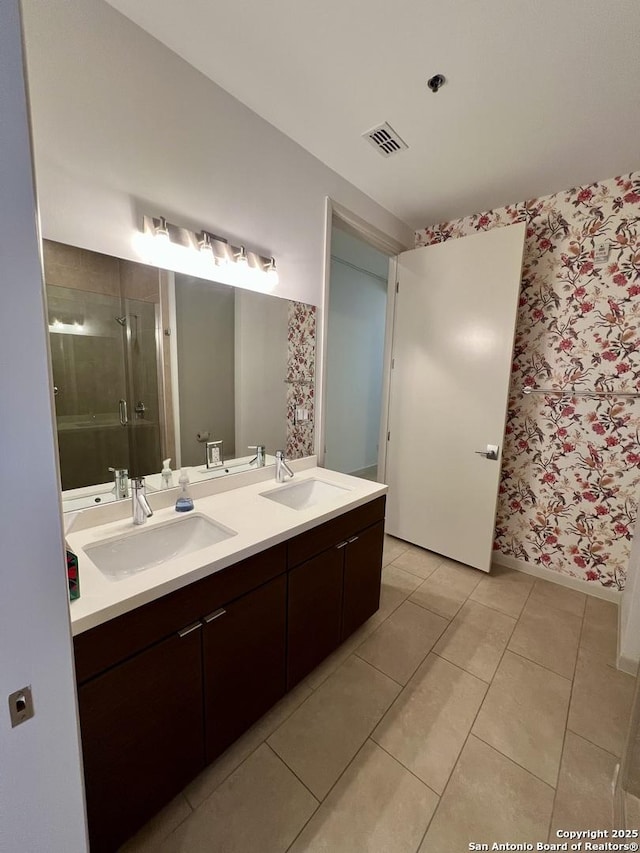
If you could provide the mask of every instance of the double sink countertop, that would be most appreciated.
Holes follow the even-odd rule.
[[[291,463],[296,476],[281,485],[274,481],[274,467],[196,485],[192,489],[195,507],[193,512],[177,513],[173,505],[180,491],[174,489],[148,495],[154,514],[144,525],[133,526],[130,499],[99,509],[90,509],[78,515],[66,537],[69,546],[78,556],[81,597],[70,604],[72,633],[76,635],[271,547],[386,493],[385,485],[317,467],[315,457]],[[234,534],[222,541],[174,557],[151,567],[129,574],[126,565],[116,579],[104,575],[84,550],[107,540],[139,535],[160,526],[198,515],[225,528]],[[294,508],[263,496],[308,480],[317,480],[338,487],[340,491],[329,488],[307,508]],[[126,518],[107,519],[115,514],[123,515],[127,511]],[[237,488],[230,484],[237,478]]]

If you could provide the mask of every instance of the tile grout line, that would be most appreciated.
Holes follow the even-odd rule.
[[[363,743],[352,758],[348,763],[332,785],[325,797],[320,800],[318,808],[305,823],[290,845],[286,849],[285,853],[289,851],[320,808],[327,800],[331,793],[363,749],[370,738],[369,734]]]
[[[429,579],[435,572],[444,562],[444,558],[439,561],[434,568],[430,571],[428,575],[424,576],[418,574],[410,569],[400,565],[395,565],[397,560],[398,560],[403,556],[405,552],[402,553],[392,561],[382,568],[390,566],[394,566],[398,569],[406,572],[414,577],[420,578],[423,582]]]
[[[318,797],[289,765],[281,755],[265,740],[264,744],[271,752],[291,773],[300,783],[314,799],[318,804],[317,808],[314,810],[313,815],[317,811],[324,798]]]
[[[573,686],[573,680],[559,674],[536,661],[534,661],[519,653],[509,649],[509,645],[531,596],[535,587],[535,582],[533,583],[524,604],[520,616],[516,621],[506,645],[498,665],[491,680],[489,687],[491,687],[496,674],[507,652],[515,656],[534,664],[559,677],[571,682],[571,687],[568,705],[567,706],[567,720],[569,711]],[[549,827],[552,819],[558,780],[564,745],[564,735],[563,738],[563,745],[560,756],[556,778],[556,785],[552,785],[545,780],[540,778],[536,773],[520,764],[512,757],[506,754],[497,746],[489,743],[476,733],[472,732],[475,719],[469,734],[473,734],[478,739],[507,759],[535,778],[554,790],[554,800],[549,821]],[[488,688],[483,702],[478,712],[479,713],[489,692]],[[565,721],[565,736],[566,734],[566,719]]]
[[[555,798],[555,794],[556,786],[541,777],[536,773],[519,762],[511,756],[505,754],[495,745],[488,742],[483,737],[476,733],[471,732],[475,738],[482,742],[488,747],[534,778],[535,779],[553,790],[554,790],[554,800]]]
[[[621,762],[622,756],[618,755],[610,750],[595,742],[581,733],[574,730],[567,723],[566,731],[570,732],[574,735],[580,738],[594,747],[604,752],[608,755],[616,759],[617,762]]]
[[[573,676],[571,680],[571,686],[565,721],[564,731],[557,774],[552,807],[547,829],[547,839],[549,838],[554,817],[556,806],[559,782],[564,756],[570,714],[574,690],[578,655],[584,629],[587,608],[585,600],[585,605],[582,617],[580,630],[576,652],[576,660],[574,666]]]
[[[483,699],[479,706],[460,750],[443,788],[438,805],[435,810],[418,847],[416,853],[417,853],[424,842],[430,827],[437,814],[459,762],[462,754],[473,732],[473,729],[492,685],[496,674],[501,664],[512,636],[517,626],[520,616],[515,622],[499,661],[491,680],[487,686]],[[523,605],[521,613],[524,609],[533,589],[533,583]],[[474,589],[463,603],[467,601],[473,593]],[[500,750],[496,750],[500,755],[504,755]],[[508,756],[504,756],[508,760],[512,760]],[[496,749],[490,745],[486,744],[491,748]]]
[[[206,796],[199,805],[194,807],[189,800],[183,789],[182,794],[187,801],[193,813],[201,808],[210,797],[238,770],[247,762],[262,745],[266,745],[269,738],[278,731],[285,722],[310,698],[312,694],[310,694],[291,710],[276,728],[267,735],[231,770],[224,776]],[[208,765],[202,772],[213,766],[224,757],[225,753],[224,753]],[[236,741],[227,748],[230,749],[239,741]],[[251,728],[241,736],[248,735],[251,730]],[[260,718],[254,725],[258,725],[262,718]],[[296,685],[295,689],[300,685]],[[187,787],[193,783],[193,781]]]
[[[517,652],[507,647],[505,650],[512,654],[537,666],[545,670],[550,673],[562,678],[566,681],[573,683],[574,675],[571,676],[563,675],[538,661],[534,660],[521,652]],[[575,665],[574,667],[574,673],[575,675]]]
[[[403,763],[399,758],[395,756],[381,744],[373,739],[371,734],[368,739],[378,748],[384,752],[413,777],[440,799],[441,795],[436,792],[425,780],[420,778],[417,774]]]
[[[394,682],[400,689],[401,692],[406,685],[404,685],[400,682],[387,673],[382,670],[377,666],[369,661],[358,654],[357,649],[352,652],[352,655],[357,657],[361,661],[365,663],[382,675]]]
[[[352,758],[341,772],[323,798],[319,800],[319,804],[317,808],[305,823],[291,843],[286,849],[285,853],[289,852],[304,830],[322,806],[327,800],[333,791],[347,771],[355,761],[367,744],[371,739],[371,733],[369,733]],[[295,776],[296,774],[292,769],[291,771]],[[318,800],[315,794],[313,794],[314,798]],[[376,727],[375,725],[371,731]]]
[[[439,641],[452,622],[448,620],[448,624],[443,628],[435,639],[430,647],[412,671],[404,684],[399,682],[390,675],[377,667],[365,658],[358,654],[358,650],[364,645],[364,640],[353,653],[362,660],[372,666],[377,670],[392,680],[401,687],[401,692],[406,688],[408,684],[429,655],[430,654],[436,654],[433,650],[435,646]],[[385,619],[378,628],[367,637],[365,641],[374,635],[384,624],[387,620]],[[431,613],[433,611],[427,611]]]
[[[317,796],[305,783],[296,772],[276,750],[266,741],[263,742],[271,751],[283,764],[314,798],[318,802],[318,806],[310,816],[292,842],[293,845],[300,834],[327,798],[335,786],[339,781],[369,740],[373,731],[376,727],[384,715],[385,711],[371,729],[360,746],[323,797]],[[401,688],[400,692],[402,692],[402,686],[385,674],[378,670],[366,661],[360,659],[365,664],[371,667]],[[292,846],[290,845],[287,850]]]
[[[493,681],[504,656],[508,644],[519,620],[516,620],[492,678],[488,684],[484,695],[482,701],[479,705],[466,737],[459,751],[456,759],[444,785],[438,804],[427,826],[420,842],[415,852],[418,853],[426,838],[430,827],[438,812],[447,790],[460,760],[460,758],[467,744],[478,716],[483,706]],[[533,588],[533,584],[525,601],[525,606]],[[468,600],[475,590],[474,588],[463,604]],[[466,669],[461,671],[466,673]]]

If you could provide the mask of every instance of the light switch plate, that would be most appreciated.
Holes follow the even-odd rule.
[[[596,241],[594,245],[594,262],[601,264],[607,263],[610,251],[610,243],[608,239],[601,239],[603,240]]]
[[[34,716],[33,698],[30,684],[21,689],[11,694],[8,699],[10,712],[11,724],[13,728]]]

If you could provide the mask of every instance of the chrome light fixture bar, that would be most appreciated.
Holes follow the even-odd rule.
[[[212,262],[220,266],[224,266],[230,263],[242,268],[264,274],[265,280],[271,289],[278,283],[275,259],[248,251],[244,245],[234,246],[225,238],[206,230],[194,231],[169,223],[164,216],[152,217],[144,215],[142,234],[162,241],[166,245],[175,245],[198,252],[203,259],[210,258]]]

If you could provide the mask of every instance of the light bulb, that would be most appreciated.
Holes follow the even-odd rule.
[[[155,238],[164,244],[169,244],[170,238],[167,221],[164,217],[160,217],[158,225],[155,226]]]
[[[248,264],[248,260],[245,247],[241,246],[239,252],[235,256],[235,261],[237,265],[247,268]]]
[[[202,255],[207,258],[211,259],[211,261],[215,262],[215,257],[211,241],[210,236],[207,232],[202,232],[202,238],[199,242],[199,250]]]
[[[272,257],[267,264],[265,268],[266,278],[268,286],[272,288],[276,286],[279,282],[279,276],[276,267],[275,259]]]

